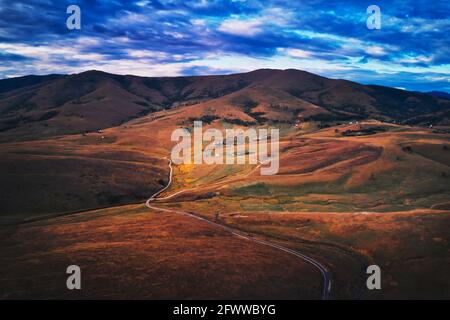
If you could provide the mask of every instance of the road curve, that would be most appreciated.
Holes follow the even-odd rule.
[[[160,194],[169,188],[172,182],[173,169],[171,160],[168,160],[170,169],[169,178],[167,185],[155,193],[147,200],[145,204],[148,208],[164,212],[175,213],[191,217],[205,222],[209,224],[222,229],[237,237],[273,248],[295,256],[309,263],[319,270],[323,277],[323,282],[322,299],[326,300],[330,297],[331,289],[331,282],[329,273],[326,267],[316,260],[298,251],[261,239],[256,238],[248,234],[213,221],[201,216],[189,212],[160,208],[152,205],[149,203],[159,200],[167,200],[184,191],[182,190],[177,192],[169,196],[162,198],[155,198]]]

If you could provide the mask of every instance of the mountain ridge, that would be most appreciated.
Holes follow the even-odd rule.
[[[220,108],[219,104],[239,109],[247,115],[236,119],[243,124],[274,122],[318,121],[322,122],[356,120],[373,118],[378,120],[421,125],[449,125],[448,112],[450,101],[442,97],[375,85],[363,85],[352,81],[326,78],[306,71],[291,69],[259,69],[252,72],[222,75],[163,77],[143,77],[131,75],[117,75],[95,70],[91,70],[76,74],[62,75],[27,76],[0,80],[0,141],[20,140],[91,131],[119,125],[130,120],[161,110],[190,105],[199,105],[199,113],[210,114],[211,105]],[[223,111],[213,115],[223,119]]]

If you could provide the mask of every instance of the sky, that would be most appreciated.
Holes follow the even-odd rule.
[[[292,68],[309,71],[326,77],[346,79],[366,84],[376,84],[417,91],[436,90],[450,92],[450,1],[413,0],[409,1],[362,0],[346,1],[314,0],[307,1],[249,0],[232,0],[224,1],[206,0],[184,1],[179,0],[95,1],[0,0],[0,79],[33,74],[72,74],[94,69],[117,74],[132,74],[142,76],[172,76],[238,73],[262,68],[283,69]],[[65,22],[70,15],[66,12],[68,5],[78,5],[81,11],[81,29],[69,30]],[[381,29],[369,29],[366,22],[369,16],[367,9],[369,5],[378,5],[381,13]]]

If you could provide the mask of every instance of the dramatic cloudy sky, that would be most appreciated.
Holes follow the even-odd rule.
[[[94,69],[113,73],[149,76],[162,76],[229,73],[265,68],[296,68],[335,78],[343,78],[363,83],[373,83],[419,91],[438,90],[450,92],[450,0],[412,0],[408,1],[362,0],[347,1],[313,0],[309,1],[245,0],[218,1],[214,0],[142,0],[136,1],[104,0],[66,1],[26,0],[0,0],[0,79],[28,74],[73,73]],[[366,27],[367,7],[374,3],[382,9],[382,30],[370,30]],[[68,30],[66,26],[66,9],[71,3],[81,7],[81,30]]]

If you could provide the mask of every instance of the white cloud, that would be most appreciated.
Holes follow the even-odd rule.
[[[369,54],[372,55],[377,56],[381,56],[386,55],[386,53],[383,47],[377,46],[368,46],[365,51]]]
[[[99,39],[92,37],[80,37],[76,39],[78,45],[87,46],[92,46],[100,44],[100,43]]]
[[[135,4],[139,6],[142,7],[146,6],[151,3],[151,1],[145,0],[141,1],[140,1]]]
[[[391,52],[395,52],[399,51],[399,47],[392,45],[383,44],[382,46],[373,42],[360,40],[359,38],[346,37],[333,34],[316,32],[305,30],[296,30],[292,32],[304,38],[311,39],[319,39],[332,42],[340,46],[330,53],[334,55],[348,56],[352,56],[354,57],[363,52],[369,54],[373,56],[382,56],[386,55]]]
[[[106,59],[106,56],[96,53],[83,52],[84,45],[81,45],[82,42],[77,42],[70,46],[46,45],[36,46],[20,43],[10,44],[4,43],[0,43],[0,50],[4,50],[6,52],[44,61],[58,61],[62,59],[76,59],[74,60],[100,61]]]
[[[166,53],[158,51],[146,50],[141,50],[131,49],[126,50],[126,51],[129,56],[133,58],[148,58],[161,59],[165,59],[169,56]]]
[[[262,19],[258,18],[245,20],[239,19],[228,19],[221,23],[218,30],[225,33],[243,36],[253,36],[257,34],[262,32],[262,27],[263,23]]]
[[[120,25],[133,25],[138,24],[145,25],[149,23],[149,19],[147,15],[139,13],[129,12],[131,11],[126,11],[125,14],[120,15],[120,17],[109,19],[113,26],[115,24]]]
[[[70,58],[78,60],[83,60],[90,61],[94,60],[95,61],[101,61],[107,58],[104,55],[95,53],[75,53],[75,54],[70,57]]]
[[[306,58],[311,56],[313,54],[309,51],[295,48],[278,48],[278,51],[286,54],[289,56],[296,58]]]
[[[414,57],[408,56],[400,60],[399,61],[403,63],[427,63],[432,61],[433,60],[433,56],[427,57],[423,55],[419,55]]]
[[[251,18],[245,17],[241,17],[235,16],[225,20],[219,25],[218,30],[227,33],[236,35],[247,36],[253,36],[262,32],[264,26],[286,26],[293,18],[293,14],[281,8],[274,7],[276,8],[269,8],[262,10],[260,15]]]
[[[190,23],[196,26],[205,26],[206,24],[206,20],[202,19],[193,19],[189,21],[192,22]]]
[[[205,8],[209,6],[209,4],[208,0],[200,0],[195,2],[194,2],[190,4],[192,7],[201,8]]]
[[[162,32],[166,35],[168,35],[176,39],[180,39],[184,38],[184,35],[178,32],[168,31],[167,31]]]

